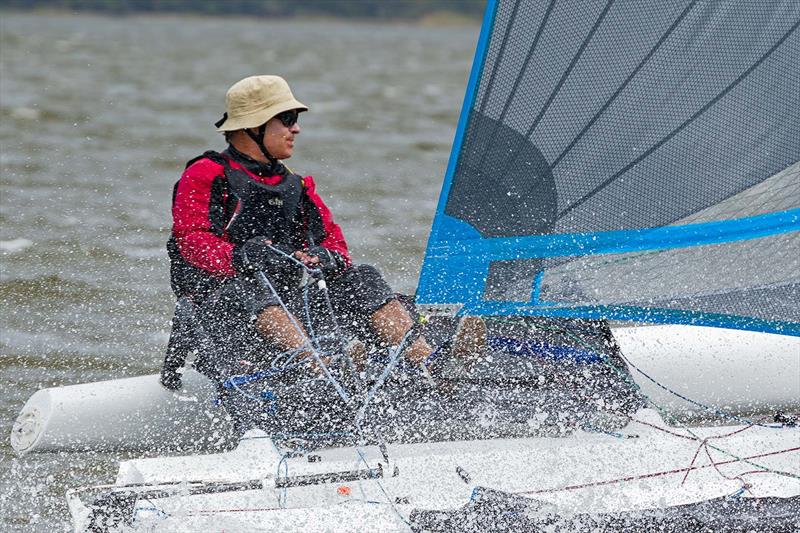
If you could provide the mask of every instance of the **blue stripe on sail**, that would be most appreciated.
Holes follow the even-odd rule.
[[[480,33],[475,53],[458,124],[439,200],[428,246],[435,242],[435,236],[437,232],[437,222],[443,215],[456,169],[471,111],[473,106],[484,65],[499,0],[488,0]]]
[[[459,260],[475,257],[488,261],[625,253],[652,250],[662,250],[716,244],[763,237],[800,230],[800,208],[785,211],[732,220],[643,229],[586,233],[482,239],[470,225],[446,215],[452,241],[430,242],[427,258],[451,258]]]
[[[517,315],[605,319],[664,324],[677,324],[718,327],[795,336],[800,337],[800,324],[781,321],[772,321],[740,316],[680,310],[626,306],[601,306],[551,307],[519,302],[487,301],[475,301],[464,304],[458,315]]]

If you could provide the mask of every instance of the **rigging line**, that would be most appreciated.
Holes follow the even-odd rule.
[[[692,403],[717,415],[727,419],[734,420],[745,425],[763,427],[769,429],[784,429],[783,425],[775,426],[777,425],[762,424],[754,421],[742,418],[714,407],[708,406],[684,396],[669,388],[659,382],[647,374],[633,363],[626,357],[620,351],[619,355],[628,366],[634,369],[646,378],[664,390],[688,402]],[[667,411],[657,404],[650,398],[644,395],[639,386],[628,373],[624,372],[611,362],[602,350],[587,342],[568,328],[562,326],[553,328],[556,331],[561,331],[589,350],[598,354],[605,365],[611,368],[634,390],[639,392],[660,412],[675,420]],[[695,440],[702,440],[687,428],[683,427]]]
[[[668,418],[676,425],[698,440],[703,440],[691,430],[691,429],[680,422],[676,417],[672,415],[664,408],[640,391],[640,387],[633,381],[632,376],[628,375],[611,362],[603,352],[593,347],[567,328],[562,326],[562,331],[584,346],[595,350],[600,356],[602,361],[620,375],[624,381],[632,387],[634,391],[639,391],[648,403],[654,407],[662,416]],[[762,470],[778,475],[800,479],[800,475],[776,470],[760,465],[749,460],[751,458],[743,458],[731,452],[713,445],[707,442],[706,445],[714,450]],[[629,364],[631,363],[620,352],[620,355],[625,362]],[[754,425],[768,427],[752,422],[748,425]]]
[[[776,51],[800,25],[799,20],[766,52],[752,65],[741,74],[711,100],[656,144],[652,146],[641,155],[598,185],[587,194],[558,213],[556,217],[560,218],[572,211],[587,201],[654,152],[667,142],[718,102]]]
[[[395,500],[389,493],[378,478],[376,478],[369,481],[375,481],[378,486],[385,497],[387,502],[395,513],[406,526],[408,526],[411,531],[416,531],[412,526],[412,525],[399,511],[396,506]],[[356,446],[356,451],[362,461],[368,469],[372,470],[363,452]]]
[[[655,408],[660,413],[662,417],[668,418],[679,427],[697,440],[703,440],[675,417],[654,401],[649,397],[640,392],[640,387],[633,380],[631,376],[614,365],[602,351],[585,342],[582,338],[563,326],[559,327],[544,327],[543,329],[563,332],[581,345],[597,352],[604,364],[609,367],[619,375],[625,383],[629,385],[634,391],[639,391],[647,402]],[[733,453],[706,442],[707,446],[723,454],[731,457],[762,470],[778,475],[800,479],[800,475],[776,470],[760,465],[749,460],[751,458],[742,458]],[[750,425],[754,425],[776,429],[780,429],[773,426],[767,426],[748,421]],[[620,354],[625,361],[629,364],[631,363]],[[726,415],[726,413],[720,411],[720,414]]]
[[[321,347],[318,339],[314,330],[313,324],[310,311],[310,306],[308,296],[309,287],[311,283],[311,279],[310,278],[303,288],[303,294],[304,312],[308,329],[310,336],[310,338],[316,349],[321,351]]]
[[[268,288],[276,298],[282,308],[301,337],[305,339],[304,345],[309,347],[313,358],[322,370],[327,380],[346,404],[350,402],[350,397],[332,374],[325,363],[320,356],[318,351],[314,347],[311,341],[302,329],[286,306],[282,299],[265,274],[260,270],[256,275],[259,282]]]
[[[520,70],[524,71],[527,67],[537,47],[555,5],[555,0],[553,0],[549,5],[543,17],[526,57]],[[523,76],[518,76],[515,81],[498,119],[494,124],[490,138],[494,138],[499,127],[511,106],[511,102],[521,82]],[[499,59],[494,65],[489,79],[486,85],[488,91],[493,85],[495,75],[500,63]],[[508,30],[504,38],[498,58],[502,58],[505,47],[508,41],[508,32],[513,24],[509,24]],[[489,97],[486,94],[477,113],[482,115]],[[479,163],[477,168],[483,168],[487,152],[485,149]],[[521,2],[515,4],[515,11],[512,15],[512,21]]]
[[[610,480],[600,481],[568,486],[557,488],[542,489],[527,491],[512,492],[514,494],[536,494],[549,493],[574,490],[592,487],[601,486],[662,476],[681,473],[690,470],[698,470],[743,461],[748,462],[751,460],[771,456],[800,451],[800,447],[795,447],[782,450],[753,455],[746,457],[727,460],[710,464],[686,467],[672,470],[655,472],[641,475],[623,477]]]
[[[633,422],[644,425],[677,437],[689,440],[696,441],[697,439],[696,437],[684,435],[667,429],[651,423],[637,419],[629,415],[628,418]]]
[[[635,391],[639,392],[661,413],[672,418],[663,408],[644,395],[639,386],[628,373],[621,370],[608,359],[603,350],[591,344],[569,329],[563,326],[540,325],[534,326],[526,324],[526,328],[533,333],[536,332],[529,328],[533,327],[544,330],[563,333],[585,348],[599,356],[601,361],[619,375],[622,380]],[[776,425],[764,424],[742,418],[722,410],[695,401],[678,393],[662,384],[641,370],[620,352],[620,356],[626,364],[641,374],[646,378],[667,392],[709,411],[724,418],[734,420],[745,425],[756,426],[771,429],[783,429],[784,425]],[[692,436],[688,437],[676,434],[678,436],[695,440],[702,440],[687,428],[683,428]],[[508,319],[492,318],[490,319],[498,322],[511,323]],[[653,425],[628,417],[634,421],[654,427]]]
[[[606,102],[595,114],[578,134],[570,143],[553,161],[550,167],[552,172],[570,150],[577,144],[600,117],[613,103],[616,99],[651,58],[669,38],[675,30],[696,4],[698,0],[693,0],[684,10],[661,37],[659,40],[622,84]]]
[[[318,276],[317,285],[322,293],[339,342],[341,354],[344,358],[349,370],[358,389],[358,394],[363,394],[367,388],[348,353],[344,344],[344,337],[331,302],[328,287],[322,270],[310,268],[293,256],[286,253],[274,246],[268,245],[274,252],[298,264],[313,279]],[[349,402],[337,380],[331,375],[326,366],[319,356],[314,352],[315,358],[324,371],[329,381],[347,404]],[[304,288],[304,306],[310,329],[313,335],[313,331],[307,294],[308,282]],[[376,424],[372,424],[371,428],[377,440],[385,449],[385,440],[380,430]],[[270,284],[273,293],[278,299],[284,309],[288,313],[287,309],[275,290]],[[359,427],[359,437],[363,442],[364,438]],[[291,314],[288,314],[297,328],[298,327]],[[264,274],[260,273],[264,280],[269,281]],[[316,336],[311,341],[313,346]]]
[[[319,290],[323,292],[324,299],[339,342],[341,353],[345,358],[348,368],[358,382],[360,378],[351,359],[347,354],[342,331],[333,308],[327,286],[327,282],[321,269],[310,268],[293,256],[285,253],[281,250],[269,244],[270,249],[294,262],[304,269],[311,279],[316,279]],[[304,285],[303,299],[304,297],[304,309],[307,321],[312,335],[311,340],[319,349],[319,343],[314,333],[308,300],[308,290],[311,280]]]
[[[744,480],[743,476],[752,473],[770,473],[763,470],[754,471],[750,471],[743,473],[736,474],[733,478],[724,474],[715,463],[713,458],[707,446],[704,446],[704,451],[709,460],[710,463],[713,464],[716,471],[720,476],[727,480],[734,480],[738,481],[742,483],[742,489],[745,490],[749,489],[752,486]],[[688,476],[688,472],[686,475]]]
[[[352,359],[348,353],[344,340],[344,335],[338,320],[331,301],[326,281],[323,279],[318,282],[318,288],[323,292],[324,298],[331,322],[333,322],[335,335],[337,337],[341,356],[345,358],[345,363],[361,393],[366,388]]]
[[[551,92],[549,96],[531,125],[523,136],[521,141],[518,141],[512,151],[512,155],[507,161],[501,170],[499,174],[503,176],[516,160],[520,152],[519,149],[523,142],[528,140],[548,110],[550,106],[557,96],[560,90],[581,58],[585,50],[588,46],[610,10],[615,0],[608,0],[607,4],[598,17],[590,31],[585,38],[580,47],[573,57],[569,66],[563,74]]]
[[[404,336],[391,355],[388,362],[383,371],[370,390],[366,394],[365,398],[354,419],[355,428],[360,428],[367,409],[378,390],[382,387],[385,381],[398,363],[400,355],[404,352],[407,343],[414,332],[413,326]]]
[[[515,2],[514,7],[508,21],[508,24],[506,28],[498,55],[493,67],[486,85],[486,91],[477,113],[482,114],[488,101],[489,92],[494,85],[494,81],[502,59],[504,56],[505,49],[515,20],[517,20],[516,15],[521,2]],[[499,2],[494,9],[499,9]],[[552,0],[551,6],[556,1]],[[489,48],[487,46],[487,56]]]
[[[752,424],[726,434],[705,437],[697,448],[690,464],[690,466],[694,466],[696,460],[700,452],[704,450],[708,456],[709,460],[713,465],[714,460],[708,451],[708,440],[716,438],[725,438],[740,433],[753,427]],[[687,479],[689,474],[692,471],[687,470],[680,484],[683,485]],[[715,468],[722,477],[726,477],[719,470],[715,465]]]
[[[752,425],[772,429],[781,429],[785,426],[777,425],[764,424],[749,420],[727,412],[715,407],[706,405],[702,403],[687,397],[675,391],[664,385],[646,373],[641,369],[630,361],[624,354],[620,353],[620,355],[627,365],[634,369],[640,374],[663,390],[681,399],[716,415],[747,425]]]

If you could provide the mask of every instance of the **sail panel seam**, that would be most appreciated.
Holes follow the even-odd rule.
[[[711,108],[754,71],[782,45],[796,30],[800,24],[799,20],[766,52],[754,63],[712,99],[676,128],[657,143],[646,150],[638,157],[598,185],[592,190],[557,214],[557,218],[561,218],[589,200],[643,160],[648,157]]]
[[[555,169],[568,152],[577,144],[600,117],[613,103],[616,99],[674,32],[683,20],[696,4],[697,0],[693,0],[684,10],[663,35],[655,45],[642,60],[615,92],[597,112],[569,144],[554,160],[551,164],[551,171]]]
[[[609,0],[601,13],[579,48],[573,57],[568,67],[552,90],[550,94],[534,120],[524,135],[524,139],[529,139],[549,109],[564,84],[571,74],[580,59],[610,10],[613,4],[613,0]],[[499,173],[504,175],[517,159],[520,149],[521,143],[518,142],[512,152],[512,156],[508,159],[503,167]]]
[[[545,13],[532,43],[521,68],[522,71],[526,70],[531,60],[549,20],[551,14],[555,5],[555,0],[552,0]],[[523,77],[519,75],[516,79],[502,110],[499,118],[495,123],[489,138],[494,138],[500,124],[504,120]],[[493,67],[493,71],[489,80],[486,86],[491,86],[501,61],[498,59]],[[478,111],[479,114],[483,114],[486,102],[489,100],[487,92]],[[508,32],[504,37],[501,49],[500,57],[502,57],[502,51],[505,47],[508,41]],[[478,165],[478,168],[483,168],[486,156],[485,150]],[[515,11],[519,7],[519,3],[515,3]],[[512,25],[510,22],[508,30],[510,31]]]

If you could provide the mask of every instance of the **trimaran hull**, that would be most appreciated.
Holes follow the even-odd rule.
[[[122,462],[114,486],[72,490],[68,496],[76,530],[83,531],[93,516],[123,525],[133,517],[133,525],[148,531],[193,531],[220,528],[234,530],[360,530],[367,524],[376,531],[408,528],[407,522],[450,524],[447,513],[464,512],[477,505],[485,489],[526,504],[528,519],[538,520],[538,513],[553,513],[569,525],[570,516],[664,508],[729,496],[789,498],[800,495],[800,479],[763,471],[796,472],[800,457],[800,428],[739,425],[726,427],[684,428],[666,425],[655,411],[649,409],[638,412],[622,431],[605,433],[577,432],[566,438],[537,437],[436,443],[389,445],[387,458],[374,446],[325,449],[285,456],[265,435],[254,430],[234,450],[223,453],[144,459]],[[754,408],[763,412],[800,409],[800,338],[686,326],[649,326],[614,330],[637,384],[671,415],[703,412],[702,406],[722,409],[732,417],[750,416]],[[221,407],[214,405],[213,385],[191,369],[184,376],[185,391],[173,393],[160,388],[154,375],[40,391],[29,400],[15,425],[12,441],[20,452],[94,449],[207,450],[225,446],[229,423]],[[715,376],[715,380],[696,381],[695,375]],[[755,358],[764,364],[749,368]],[[105,493],[114,498],[96,500]],[[675,392],[696,402],[678,398]]]

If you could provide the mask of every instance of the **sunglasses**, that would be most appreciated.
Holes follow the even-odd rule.
[[[289,128],[293,126],[298,122],[299,112],[296,110],[289,110],[278,114],[276,117],[285,127]]]

